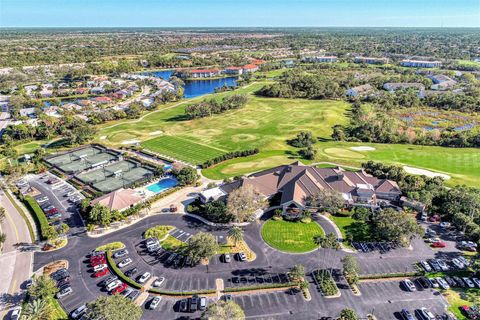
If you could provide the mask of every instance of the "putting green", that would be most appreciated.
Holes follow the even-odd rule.
[[[324,149],[324,152],[329,155],[335,157],[343,158],[347,158],[360,159],[366,157],[360,153],[351,150],[340,148],[326,148],[328,149]]]
[[[277,221],[272,219],[265,222],[261,231],[262,236],[265,242],[272,247],[280,251],[291,253],[304,253],[312,251],[318,247],[314,242],[314,237],[316,236],[325,234],[320,225],[313,221],[309,223],[295,222],[281,220]]]

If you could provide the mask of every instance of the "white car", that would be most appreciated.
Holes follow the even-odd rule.
[[[161,297],[156,297],[151,300],[149,305],[149,309],[153,310],[157,307],[161,300]]]
[[[127,258],[123,260],[118,263],[118,267],[121,268],[125,267],[132,263],[132,262],[131,258]]]
[[[106,264],[100,264],[93,267],[93,269],[94,272],[100,271],[108,267],[107,266]]]
[[[82,305],[71,313],[71,317],[74,319],[76,319],[80,317],[81,315],[87,311],[87,307],[86,305]]]
[[[139,279],[139,283],[142,284],[146,282],[151,276],[152,275],[148,272],[146,272],[140,276]]]
[[[452,263],[455,267],[459,269],[463,269],[465,267],[463,263],[458,259],[454,258],[453,260],[452,258]]]
[[[450,287],[448,283],[443,278],[439,277],[436,278],[436,279],[442,289],[446,290],[450,289]]]
[[[435,320],[435,317],[432,312],[428,310],[429,309],[422,307],[424,308],[419,309],[419,313],[422,315],[422,319],[429,320]]]
[[[444,260],[438,259],[437,260],[437,261],[439,265],[443,272],[444,271],[449,271],[450,268],[449,267]]]
[[[476,286],[480,288],[480,279],[476,278],[472,278],[472,280],[476,285]]]
[[[21,307],[17,307],[13,309],[11,313],[10,318],[12,320],[16,320],[20,319],[21,313],[22,308]]]
[[[146,245],[147,247],[149,246],[153,246],[151,245],[157,244],[159,243],[157,239],[155,238],[148,238],[146,241]]]
[[[165,279],[164,277],[159,277],[154,281],[153,286],[154,287],[159,287],[164,283]]]
[[[72,292],[73,294],[73,291],[71,287],[67,287],[63,289],[56,294],[56,298],[59,299],[60,299],[66,296],[71,294]]]
[[[111,291],[123,283],[119,280],[116,280],[112,282],[107,285],[106,288],[107,291]]]
[[[474,288],[475,286],[475,285],[469,278],[465,277],[463,277],[462,280],[466,283],[469,288]]]
[[[468,266],[466,267],[470,266],[470,261],[464,257],[463,256],[459,256],[457,259],[462,263],[465,265],[463,266]]]
[[[412,281],[408,279],[406,279],[402,281],[403,284],[407,290],[411,292],[416,291],[416,288]]]
[[[239,251],[238,256],[240,260],[241,261],[243,262],[247,260],[246,254],[244,252],[240,252]]]
[[[112,257],[116,259],[117,258],[119,258],[127,255],[128,254],[128,250],[124,249],[122,249],[118,251],[114,253],[113,253]]]
[[[420,262],[420,263],[425,270],[427,272],[431,272],[432,270],[431,266],[429,265],[427,261],[423,260],[421,261]]]
[[[452,225],[448,222],[441,222],[440,225],[440,227],[444,228],[448,228]]]

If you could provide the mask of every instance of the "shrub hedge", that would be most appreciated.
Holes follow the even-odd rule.
[[[107,251],[106,258],[107,256],[107,262],[112,272],[119,277],[119,278],[130,286],[137,289],[142,289],[143,287],[142,285],[131,279],[124,274],[117,266],[112,256],[112,252],[111,251]]]
[[[197,295],[206,294],[212,294],[216,293],[216,290],[210,290],[192,291],[188,292],[186,291],[180,292],[166,291],[158,289],[152,289],[148,290],[149,293],[153,293],[170,296],[191,296],[197,294]]]
[[[225,288],[224,292],[239,292],[257,290],[268,289],[283,288],[287,288],[296,286],[295,284],[291,283],[286,283],[282,284],[269,284],[253,286],[239,287],[238,288],[234,287]]]
[[[235,158],[244,157],[245,157],[259,153],[259,149],[255,147],[255,149],[246,150],[242,151],[237,151],[224,154],[209,160],[208,160],[201,165],[202,169],[205,169],[224,161]]]
[[[43,211],[38,204],[34,198],[30,196],[26,196],[22,199],[25,204],[27,208],[32,214],[39,228],[40,234],[40,238],[43,240],[47,238],[43,235],[45,234],[45,230],[49,227],[49,223]]]

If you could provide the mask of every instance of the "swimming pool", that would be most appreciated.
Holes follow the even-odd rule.
[[[178,183],[176,179],[172,178],[165,178],[158,181],[158,182],[147,187],[147,191],[148,190],[157,194],[176,186]]]

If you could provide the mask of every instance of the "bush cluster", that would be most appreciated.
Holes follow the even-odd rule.
[[[318,270],[314,272],[314,276],[318,284],[319,288],[323,293],[323,294],[327,296],[331,296],[337,294],[338,290],[338,288],[335,283],[329,272],[325,270]]]
[[[233,94],[235,95],[228,96],[219,101],[213,99],[209,100],[205,100],[199,103],[187,106],[185,109],[186,116],[190,119],[194,119],[206,117],[210,116],[214,114],[218,114],[223,113],[230,110],[238,109],[242,107],[247,103],[248,99],[246,95],[238,94]]]
[[[201,165],[202,169],[205,169],[224,161],[231,159],[242,157],[245,157],[259,153],[259,149],[255,147],[255,149],[244,150],[242,151],[238,151],[227,153],[209,160],[208,160]]]

